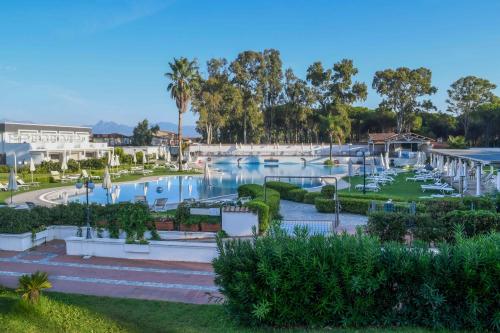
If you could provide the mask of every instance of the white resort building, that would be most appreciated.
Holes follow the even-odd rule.
[[[14,165],[16,160],[18,164],[29,163],[31,157],[37,165],[44,161],[62,161],[65,155],[67,160],[71,159],[80,160],[91,158],[101,157],[112,149],[105,143],[96,143],[90,142],[91,134],[91,127],[55,125],[6,122],[0,124],[0,164]]]

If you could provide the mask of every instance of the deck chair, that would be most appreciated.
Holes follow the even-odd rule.
[[[22,189],[29,189],[30,187],[30,185],[26,184],[22,179],[18,178],[17,177],[16,182],[18,187]]]
[[[156,200],[155,198],[153,205],[150,206],[150,209],[155,212],[162,212],[167,210],[167,205],[168,199],[166,198],[157,198]]]
[[[50,171],[51,176],[53,180],[53,181],[57,182],[61,182],[62,180],[60,173],[57,171]]]
[[[134,203],[147,203],[147,201],[146,196],[142,195],[136,195],[134,198]]]
[[[0,183],[0,190],[3,191],[7,191],[8,189],[7,185]]]

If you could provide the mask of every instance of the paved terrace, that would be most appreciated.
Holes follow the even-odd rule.
[[[214,283],[214,273],[210,264],[178,262],[167,262],[93,257],[88,259],[66,255],[64,241],[53,241],[29,251],[22,252],[0,251],[0,284],[12,288],[17,287],[18,279],[21,275],[34,272],[38,270],[47,272],[53,285],[50,290],[62,292],[104,296],[171,301],[200,304],[211,303],[211,295],[221,297]]]

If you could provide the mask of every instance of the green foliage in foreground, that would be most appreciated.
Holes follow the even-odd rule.
[[[141,333],[170,332],[174,333],[215,332],[296,332],[306,332],[300,329],[292,330],[252,329],[237,326],[229,320],[222,306],[216,305],[197,305],[154,301],[88,296],[72,294],[48,293],[42,297],[39,305],[33,306],[21,301],[16,293],[9,291],[0,291],[0,325],[2,332],[17,333],[54,333],[58,332],[73,333],[87,332],[106,333],[120,332]],[[425,333],[430,331],[416,328],[385,329],[368,329],[362,331],[367,333],[386,332],[415,333]],[[351,330],[318,330],[307,330],[313,332],[352,333],[361,331]]]
[[[226,308],[234,319],[249,325],[268,325],[285,327],[305,325],[309,327],[319,326],[352,327],[378,326],[382,327],[411,325],[435,328],[488,330],[500,330],[500,265],[500,233],[468,239],[458,238],[455,245],[444,244],[439,247],[437,253],[422,245],[410,248],[398,243],[381,244],[377,238],[362,235],[308,236],[304,230],[297,229],[295,235],[289,236],[276,225],[266,236],[248,240],[218,241],[220,255],[213,263],[216,274],[216,281],[226,298]]]
[[[280,193],[272,188],[266,188],[266,195],[264,195],[264,188],[262,185],[254,184],[246,184],[238,187],[238,197],[250,197],[253,199],[245,205],[258,213],[259,219],[259,231],[263,232],[267,230],[272,219],[279,217]]]

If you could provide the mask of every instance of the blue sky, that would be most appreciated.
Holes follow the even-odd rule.
[[[433,70],[433,82],[440,90],[431,98],[440,109],[445,109],[446,90],[451,82],[464,75],[481,76],[500,86],[500,0],[415,0],[411,1],[361,0],[274,0],[214,0],[70,1],[0,1],[0,118],[42,122],[76,124],[92,124],[101,119],[131,125],[142,119],[176,122],[176,110],[166,91],[166,81],[163,76],[169,60],[179,56],[196,57],[203,66],[210,57],[225,57],[232,60],[242,50],[273,48],[280,50],[285,67],[291,67],[302,78],[308,65],[318,60],[329,66],[343,58],[352,58],[360,72],[357,79],[370,85],[375,71],[399,66],[416,67],[424,66]],[[365,106],[376,107],[380,98],[371,88]],[[185,118],[186,124],[194,124],[196,117],[189,113]]]

